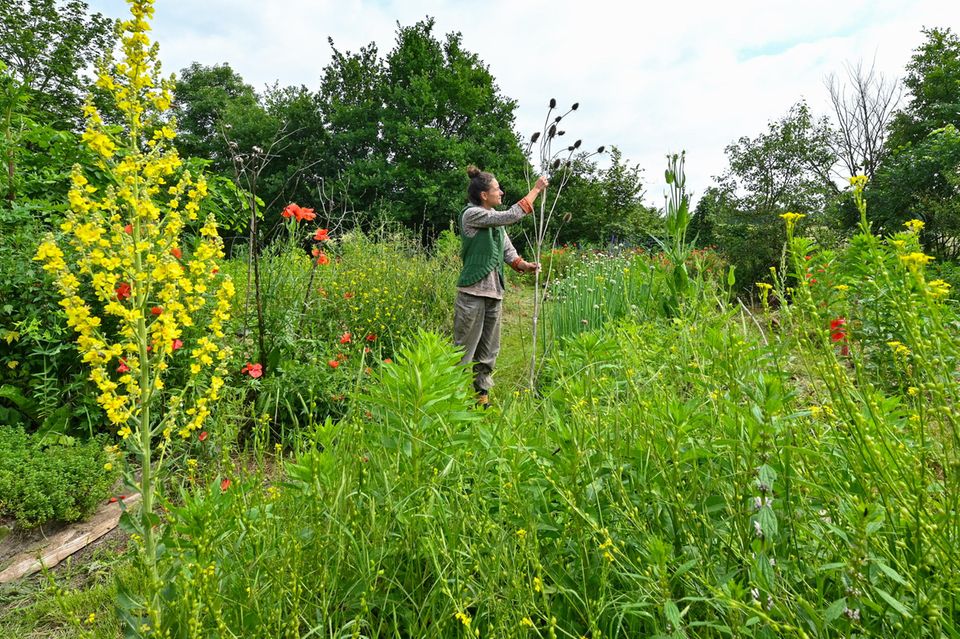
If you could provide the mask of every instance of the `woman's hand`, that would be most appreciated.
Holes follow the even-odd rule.
[[[539,191],[544,191],[549,184],[549,180],[543,176],[539,176],[537,180],[535,185],[535,189]]]

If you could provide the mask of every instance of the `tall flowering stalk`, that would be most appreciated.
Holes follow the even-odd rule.
[[[564,119],[579,108],[579,103],[575,103],[564,113],[554,116],[557,108],[557,100],[552,98],[549,103],[542,130],[532,134],[524,152],[529,156],[537,145],[531,161],[541,175],[550,179],[550,194],[545,192],[532,216],[533,224],[533,236],[526,235],[533,252],[534,263],[541,264],[545,244],[550,241],[552,249],[560,229],[553,230],[552,224],[561,193],[573,175],[575,154],[580,153],[579,159],[583,161],[604,152],[605,147],[601,146],[593,153],[580,152],[582,141],[578,139],[571,145],[562,145],[559,140],[566,132],[558,128]],[[547,295],[547,287],[551,274],[547,272],[542,280],[539,269],[534,272],[534,303],[532,315],[532,350],[529,373],[530,388],[534,388],[537,372],[538,329],[540,314]],[[527,166],[525,170],[528,187],[532,189],[532,177]]]
[[[123,127],[107,127],[93,105],[83,107],[87,125],[81,139],[97,154],[96,167],[74,166],[69,194],[70,212],[62,225],[63,241],[50,236],[40,245],[36,257],[55,279],[69,326],[77,333],[77,346],[99,391],[98,403],[139,466],[140,477],[127,468],[125,480],[142,494],[140,514],[128,520],[142,540],[144,564],[151,582],[151,599],[145,603],[146,619],[159,628],[156,502],[159,478],[170,439],[199,433],[224,383],[225,362],[230,350],[221,345],[234,289],[231,279],[218,275],[217,262],[224,255],[213,217],[203,220],[193,247],[183,245],[184,225],[198,220],[200,203],[207,191],[205,180],[181,170],[181,160],[170,142],[175,136],[169,116],[173,79],[160,78],[157,46],[146,36],[154,10],[152,0],[130,0],[131,18],[121,23],[122,60],[114,61],[109,53],[102,63],[97,85],[110,95],[123,119]],[[165,388],[164,377],[171,363],[179,358],[190,369],[189,381],[181,388]],[[87,176],[97,172],[106,186],[92,186]]]

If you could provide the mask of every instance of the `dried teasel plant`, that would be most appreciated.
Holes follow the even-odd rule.
[[[581,152],[582,140],[578,139],[572,144],[562,145],[557,140],[567,132],[558,126],[572,113],[579,109],[580,103],[575,101],[564,113],[556,113],[557,100],[551,97],[541,131],[533,132],[524,151],[530,161],[525,173],[528,188],[532,188],[533,170],[546,177],[550,181],[550,185],[537,202],[538,209],[534,210],[532,235],[525,231],[525,239],[532,249],[535,262],[542,263],[543,248],[551,249],[555,244],[562,224],[569,221],[569,212],[555,221],[555,215],[560,196],[574,173],[575,160],[584,160],[605,152],[605,145],[589,153]],[[549,270],[543,274],[538,270],[534,277],[534,306],[532,316],[532,351],[529,373],[530,388],[534,387],[538,370],[537,352],[540,314],[547,292],[547,285],[552,274]]]

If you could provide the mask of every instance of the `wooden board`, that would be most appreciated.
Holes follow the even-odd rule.
[[[119,502],[104,504],[89,520],[72,525],[49,538],[41,548],[22,553],[13,559],[11,564],[0,573],[0,583],[8,583],[40,571],[44,567],[51,568],[78,551],[84,548],[117,527],[122,512]],[[125,498],[123,502],[128,507],[140,501],[140,494],[134,494]]]

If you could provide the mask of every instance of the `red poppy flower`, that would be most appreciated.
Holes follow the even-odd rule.
[[[230,479],[226,478],[221,481],[220,486],[221,491],[224,492],[230,487],[231,483],[232,483]]]
[[[173,255],[178,260],[182,258],[182,250],[177,247],[173,247],[170,251],[171,255]]]
[[[382,361],[386,364],[391,364],[393,363],[391,358],[387,358]]]
[[[329,240],[328,229],[320,228],[316,232],[313,238],[316,242],[317,241],[321,242]]]
[[[172,342],[171,349],[173,351],[175,351],[181,348],[182,348],[183,344],[182,340],[178,339],[174,339]]]
[[[124,358],[119,358],[119,365],[116,372],[123,373],[129,372],[130,368],[127,365]]]
[[[344,299],[350,299],[355,295],[351,292],[348,292],[344,293]]]
[[[256,379],[261,377],[263,373],[262,370],[262,364],[258,363],[250,364],[252,363],[247,362],[241,370],[241,374],[248,374],[252,378]]]
[[[377,335],[372,333],[370,333],[365,336],[366,341],[371,342],[375,341],[377,339]]]
[[[133,230],[132,224],[126,224],[123,229],[124,233],[128,234],[132,234]]]
[[[320,252],[320,253],[316,261],[317,265],[324,266],[328,264],[330,260],[328,256],[324,252]]]
[[[298,223],[305,220],[310,221],[314,219],[316,215],[313,209],[303,208],[293,202],[283,209],[282,216],[286,218],[294,217]]]
[[[351,342],[352,338],[351,333],[347,332],[344,332],[341,337],[340,340],[340,344],[347,344]]]
[[[370,347],[364,347],[364,351],[362,351],[366,354],[369,354],[371,351]]]
[[[339,360],[333,359],[329,361],[328,360],[328,364],[331,368],[336,369],[340,364]]]
[[[202,431],[198,436],[199,441],[205,441],[208,435],[207,431]]]
[[[317,257],[321,254],[321,250],[318,248],[313,248],[311,252],[312,256]]]
[[[163,312],[163,308],[159,306],[155,306],[150,309],[151,310],[151,314],[155,316],[159,316]]]
[[[115,290],[117,299],[119,301],[123,301],[131,296],[131,287],[129,283],[124,282],[120,282]]]
[[[213,268],[211,272],[213,274],[217,274],[219,271],[219,269],[217,268]]]
[[[112,497],[109,499],[109,503],[115,503],[118,501],[116,497]]]
[[[846,320],[842,317],[838,317],[830,322],[831,340],[834,342],[839,342],[845,340],[846,336]],[[846,345],[844,345],[844,349],[846,349]]]

